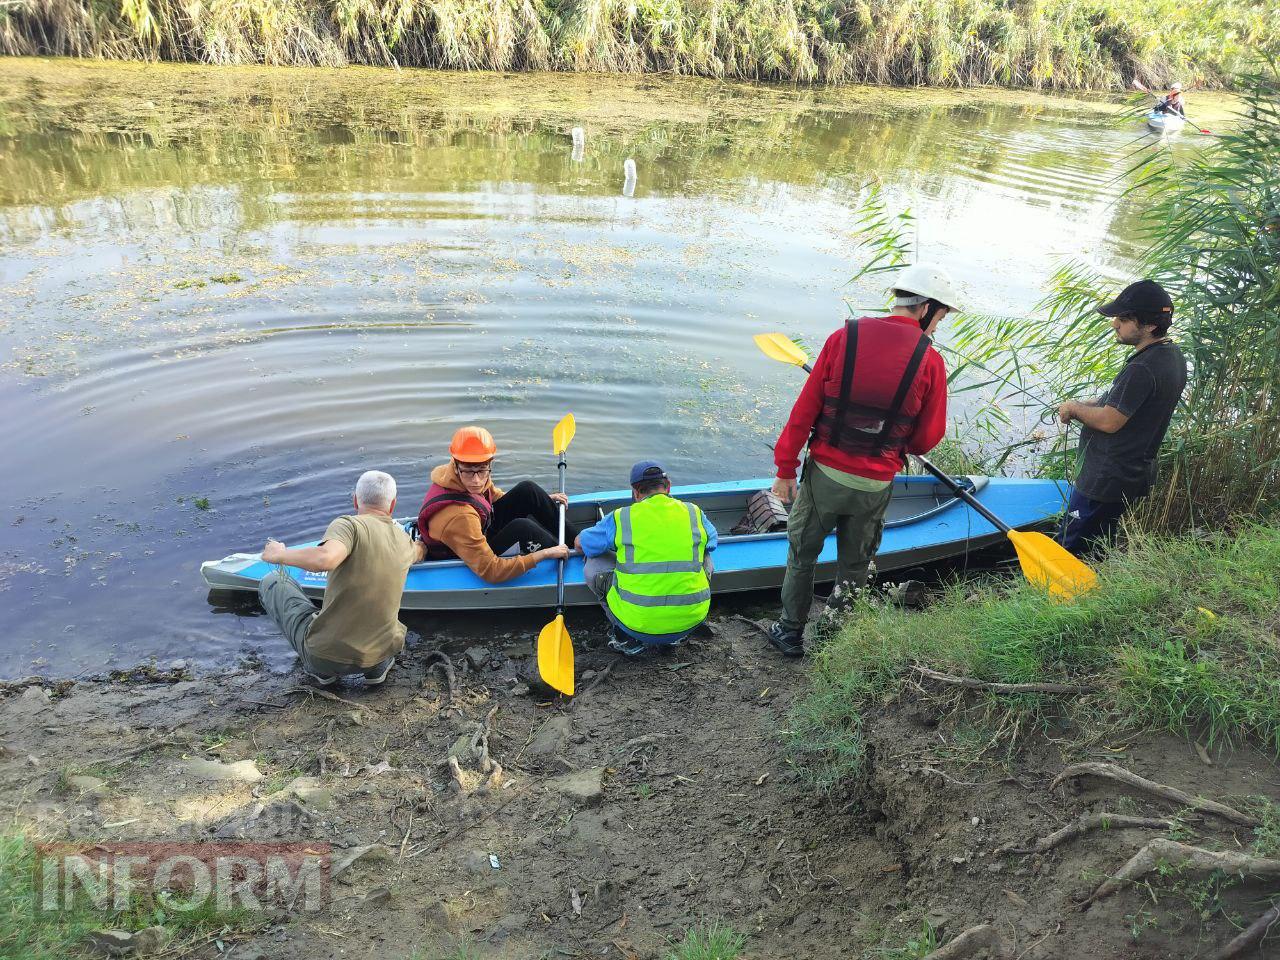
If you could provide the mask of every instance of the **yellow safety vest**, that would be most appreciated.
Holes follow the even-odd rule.
[[[709,610],[710,588],[704,565],[707,538],[705,517],[697,506],[676,500],[664,494],[656,494],[615,511],[617,563],[614,580],[605,600],[619,622],[631,630],[647,634],[668,634],[690,630],[705,619]]]

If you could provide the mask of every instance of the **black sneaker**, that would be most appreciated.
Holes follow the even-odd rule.
[[[387,659],[381,666],[376,666],[364,672],[365,686],[368,687],[378,686],[385,682],[390,670],[395,665],[395,657]]]
[[[780,621],[775,621],[768,629],[768,642],[785,656],[796,658],[803,656],[804,652],[803,639],[803,631],[784,627]]]
[[[331,686],[338,682],[339,677],[335,675],[322,675],[312,673],[304,669],[303,671],[305,679],[310,682],[313,686],[323,688]]]

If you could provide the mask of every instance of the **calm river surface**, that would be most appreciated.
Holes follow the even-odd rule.
[[[555,478],[549,431],[567,410],[579,423],[570,458],[570,490],[619,488],[633,459],[660,456],[681,483],[767,475],[773,439],[799,384],[794,374],[756,354],[751,334],[779,328],[817,346],[853,304],[882,304],[880,285],[846,286],[858,260],[855,213],[869,183],[880,182],[893,210],[913,210],[921,255],[947,263],[979,312],[1022,314],[1037,301],[1055,264],[1082,257],[1120,278],[1132,253],[1132,203],[1117,201],[1138,130],[1113,127],[1107,105],[1019,94],[864,90],[817,92],[676,79],[170,67],[0,60],[0,383],[4,459],[0,482],[0,675],[98,673],[153,657],[215,667],[248,657],[285,670],[293,657],[253,604],[211,603],[198,574],[199,561],[259,546],[267,535],[302,540],[344,510],[358,472],[376,466],[397,476],[403,513],[413,513],[456,425],[483,422],[501,444],[499,482]],[[624,195],[623,161],[632,157],[640,173],[632,196]],[[571,157],[571,127],[587,129],[584,158]],[[410,627],[430,636],[432,620],[417,616]]]

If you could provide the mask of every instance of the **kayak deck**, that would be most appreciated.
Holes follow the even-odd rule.
[[[930,476],[900,476],[895,479],[883,539],[875,561],[881,573],[951,558],[1000,542],[1005,536]],[[729,533],[745,514],[747,498],[772,484],[768,479],[674,487],[673,496],[698,504],[718,530],[719,546],[714,555],[713,594],[776,588],[781,585],[788,549],[786,532],[739,535]],[[416,563],[407,574],[402,610],[508,609],[555,605],[556,564],[547,562],[504,584],[486,584],[457,559]],[[1071,490],[1065,481],[969,477],[976,498],[1014,528],[1041,526],[1062,512]],[[256,591],[259,581],[276,568],[255,554],[241,553],[201,564],[201,574],[212,590]],[[629,489],[571,496],[568,518],[582,528],[632,500]],[[565,605],[590,605],[597,602],[583,581],[583,558],[574,556],[565,563]],[[327,575],[286,568],[311,598],[322,598]],[[828,582],[835,576],[836,546],[834,535],[829,536],[818,560],[817,581]]]

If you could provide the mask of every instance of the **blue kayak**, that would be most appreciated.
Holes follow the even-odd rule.
[[[876,565],[881,574],[956,557],[1001,542],[1005,536],[930,476],[897,476]],[[711,587],[716,594],[778,588],[782,581],[788,549],[786,532],[732,535],[746,511],[747,498],[771,485],[772,480],[759,479],[675,487],[672,495],[701,505],[720,535]],[[458,560],[427,561],[409,568],[402,600],[403,610],[501,609],[554,606],[557,566],[547,561],[518,578],[496,585],[483,582]],[[1062,512],[1072,489],[1065,481],[972,477],[963,482],[978,500],[1015,529],[1041,527]],[[239,553],[201,564],[202,577],[212,590],[255,591],[260,580],[275,568],[255,554]],[[575,495],[570,498],[569,519],[579,526],[587,526],[631,500],[629,489]],[[571,556],[566,566],[566,605],[589,605],[597,602],[583,582],[583,558]],[[324,593],[326,575],[287,568],[308,595],[318,600]],[[835,576],[836,544],[830,536],[818,560],[817,581],[830,582]]]

